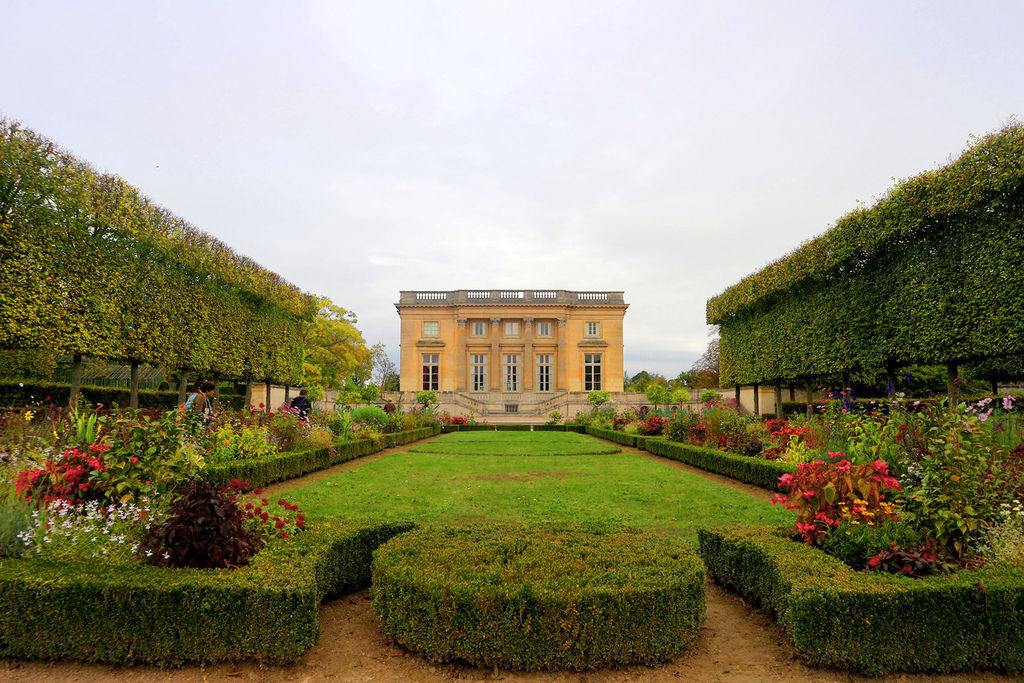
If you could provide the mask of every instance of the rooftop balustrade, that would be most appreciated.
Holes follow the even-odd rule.
[[[400,301],[395,305],[444,305],[467,304],[537,304],[584,305],[588,306],[599,305],[621,306],[625,305],[622,291],[531,290],[489,290],[469,289],[446,291],[400,291]]]

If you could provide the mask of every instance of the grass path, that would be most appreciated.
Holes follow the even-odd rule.
[[[693,542],[696,525],[786,523],[792,519],[791,513],[768,504],[765,499],[628,450],[622,453],[581,455],[518,455],[488,456],[442,453],[395,452],[334,474],[288,492],[284,497],[299,504],[307,514],[412,521],[420,523],[454,523],[489,520],[522,522],[563,521],[620,524],[668,534]],[[550,433],[510,432],[515,451],[545,443]],[[426,443],[442,445],[447,441],[442,437]],[[603,444],[594,438],[575,435],[581,439]]]

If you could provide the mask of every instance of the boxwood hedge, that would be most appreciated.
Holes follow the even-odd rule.
[[[747,483],[771,490],[778,490],[778,480],[783,474],[795,472],[797,467],[788,463],[738,455],[718,450],[688,445],[659,438],[630,435],[615,431],[588,427],[586,432],[598,437],[643,450]]]
[[[244,481],[255,487],[290,479],[379,451],[385,448],[394,447],[436,435],[441,429],[435,426],[383,435],[379,445],[368,439],[340,443],[330,448],[313,450],[284,452],[256,458],[241,459],[229,462],[209,465],[203,471],[204,478],[216,482],[226,484],[233,479]]]
[[[309,521],[306,531],[287,539],[278,539],[258,554],[249,566],[234,570],[173,569],[144,565],[96,565],[20,559],[0,560],[0,656],[39,659],[71,659],[88,662],[174,664],[249,659],[272,663],[292,663],[315,642],[318,636],[317,607],[324,597],[348,592],[369,584],[371,552],[388,539],[413,527],[411,523],[347,522],[323,519]]]
[[[1024,569],[980,569],[921,579],[857,571],[819,550],[787,539],[783,529],[765,528],[698,531],[700,554],[711,578],[764,608],[781,624],[798,652],[811,663],[874,675],[897,671],[940,673],[986,668],[1014,672],[1024,671]]]
[[[375,551],[373,563],[373,605],[385,635],[404,646],[437,661],[463,660],[475,665],[523,670],[583,669],[631,663],[657,664],[675,656],[697,636],[704,616],[704,570],[695,553],[687,547],[635,531],[576,527],[552,528],[505,526],[497,528],[422,528],[393,540]]]

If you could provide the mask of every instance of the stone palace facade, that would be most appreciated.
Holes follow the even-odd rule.
[[[551,290],[459,290],[451,291],[402,291],[396,307],[401,321],[400,387],[404,394],[430,389],[439,392],[443,408],[454,414],[540,416],[561,409],[564,417],[575,413],[573,406],[586,406],[586,394],[595,389],[614,393],[623,392],[623,319],[627,307],[622,292]]]

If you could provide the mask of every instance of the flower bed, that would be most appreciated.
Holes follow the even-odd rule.
[[[812,664],[840,668],[873,675],[897,671],[940,673],[986,668],[1019,673],[1024,667],[1024,570],[1018,568],[988,568],[914,580],[890,574],[857,572],[839,560],[811,546],[791,541],[784,531],[773,528],[699,531],[699,551],[711,578],[764,608],[784,629],[798,652]]]
[[[704,571],[693,551],[660,538],[626,530],[544,529],[511,526],[498,528],[423,528],[389,542],[374,553],[373,570],[374,609],[386,636],[437,661],[464,660],[478,666],[510,668],[520,670],[584,669],[632,663],[657,664],[675,656],[697,636],[704,616]]]
[[[310,523],[304,532],[267,546],[248,566],[233,570],[172,569],[143,565],[111,565],[14,559],[0,560],[0,656],[39,659],[67,658],[86,662],[176,664],[251,659],[272,663],[291,663],[307,650],[318,638],[317,607],[326,596],[348,592],[369,584],[371,552],[390,538],[413,527],[411,523],[363,523],[321,520]]]
[[[253,486],[260,486],[297,477],[388,448],[406,444],[435,435],[440,432],[440,427],[425,427],[418,429],[381,435],[380,444],[368,439],[340,443],[330,448],[292,452],[277,453],[263,457],[242,459],[207,466],[202,472],[203,477],[217,483],[227,484],[233,479],[243,480]]]

